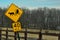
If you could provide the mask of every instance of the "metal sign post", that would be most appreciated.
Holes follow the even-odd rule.
[[[18,37],[18,40],[20,40],[19,32],[15,32],[15,38],[13,39],[17,40]]]
[[[17,32],[18,40],[20,40],[19,32]]]

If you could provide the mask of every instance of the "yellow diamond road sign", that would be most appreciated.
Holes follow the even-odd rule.
[[[14,22],[16,23],[12,23],[13,31],[16,32],[21,30],[21,23],[19,22]]]
[[[19,21],[18,20],[21,16],[23,12],[22,9],[18,8],[15,4],[11,4],[6,13],[5,14],[5,15],[15,22]]]

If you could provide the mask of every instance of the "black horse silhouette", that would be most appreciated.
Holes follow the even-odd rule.
[[[13,12],[9,12],[10,15],[17,15],[19,13],[18,8],[15,13]]]
[[[10,15],[14,15],[14,12],[9,12]]]

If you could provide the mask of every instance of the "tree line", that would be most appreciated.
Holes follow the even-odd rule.
[[[40,8],[29,10],[31,9],[26,8],[22,8],[23,12],[22,16],[20,17],[22,18],[19,18],[18,22],[20,22],[22,26],[22,28],[28,28],[41,29],[47,29],[56,30],[60,30],[60,9],[53,8],[49,8],[45,7],[44,8]],[[7,11],[7,8],[1,9],[0,7],[0,26],[3,27],[1,26],[6,27],[11,27],[11,26],[13,22],[12,20],[5,16],[5,12]]]

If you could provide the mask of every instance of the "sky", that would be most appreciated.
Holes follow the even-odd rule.
[[[60,0],[0,0],[0,6],[1,8],[5,8],[6,6],[6,8],[10,6],[11,3],[13,3],[19,7],[23,7],[32,8],[44,7],[53,8],[60,8]]]

